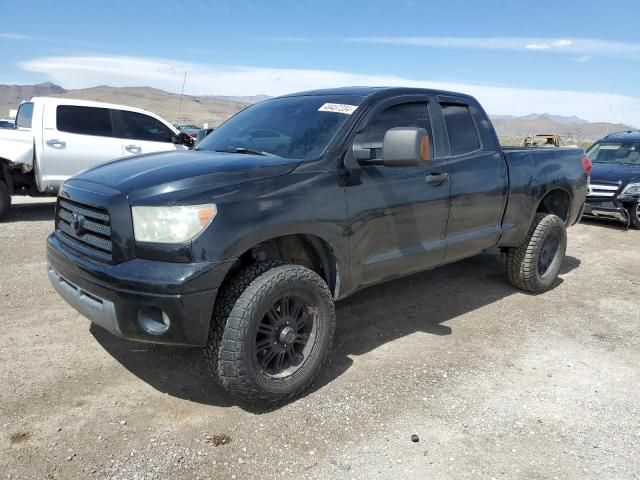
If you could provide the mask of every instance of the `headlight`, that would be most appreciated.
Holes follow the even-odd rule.
[[[629,183],[624,189],[619,196],[631,196],[640,195],[640,183]]]
[[[132,206],[132,214],[135,240],[139,242],[170,243],[182,243],[193,239],[209,225],[217,213],[216,204],[207,204],[205,205],[160,207],[142,206]]]

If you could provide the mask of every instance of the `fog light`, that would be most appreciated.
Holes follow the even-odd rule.
[[[138,322],[141,328],[147,332],[154,335],[159,335],[164,333],[169,329],[170,323],[170,319],[167,313],[157,307],[147,306],[140,309],[138,315]]]

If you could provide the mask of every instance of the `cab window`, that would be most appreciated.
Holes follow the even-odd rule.
[[[448,134],[450,146],[451,155],[460,155],[472,152],[480,149],[480,142],[478,132],[468,107],[460,104],[441,104],[443,114]]]
[[[158,120],[154,118],[144,114],[128,111],[120,111],[122,122],[122,136],[127,139],[158,142],[171,142],[174,134],[168,127]]]
[[[431,125],[427,103],[417,102],[415,103],[406,103],[394,105],[374,114],[367,124],[365,130],[358,135],[355,140],[362,148],[370,149],[371,153],[370,159],[381,159],[382,147],[385,133],[389,130],[396,127],[413,127],[426,129],[431,139]]]
[[[26,102],[21,104],[17,113],[15,125],[19,128],[32,128],[32,122],[33,110],[34,106],[32,102]]]
[[[109,137],[113,137],[113,131],[110,113],[108,109],[104,108],[67,105],[58,105],[56,112],[56,123],[58,131],[85,135]]]

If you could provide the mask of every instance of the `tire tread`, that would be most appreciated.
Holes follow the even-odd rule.
[[[537,265],[538,247],[551,229],[561,225],[564,231],[565,224],[558,216],[544,213],[536,213],[523,242],[520,246],[514,248],[510,248],[507,254],[507,273],[510,283],[517,288],[526,291],[533,293],[541,293],[550,289],[553,282],[546,284],[541,282],[537,272]],[[566,248],[566,233],[559,248]]]

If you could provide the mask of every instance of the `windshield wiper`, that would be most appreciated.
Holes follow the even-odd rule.
[[[248,154],[266,156],[276,156],[268,152],[258,150],[244,147],[232,147],[227,149],[218,149],[214,151],[218,152],[235,153],[244,154]]]

